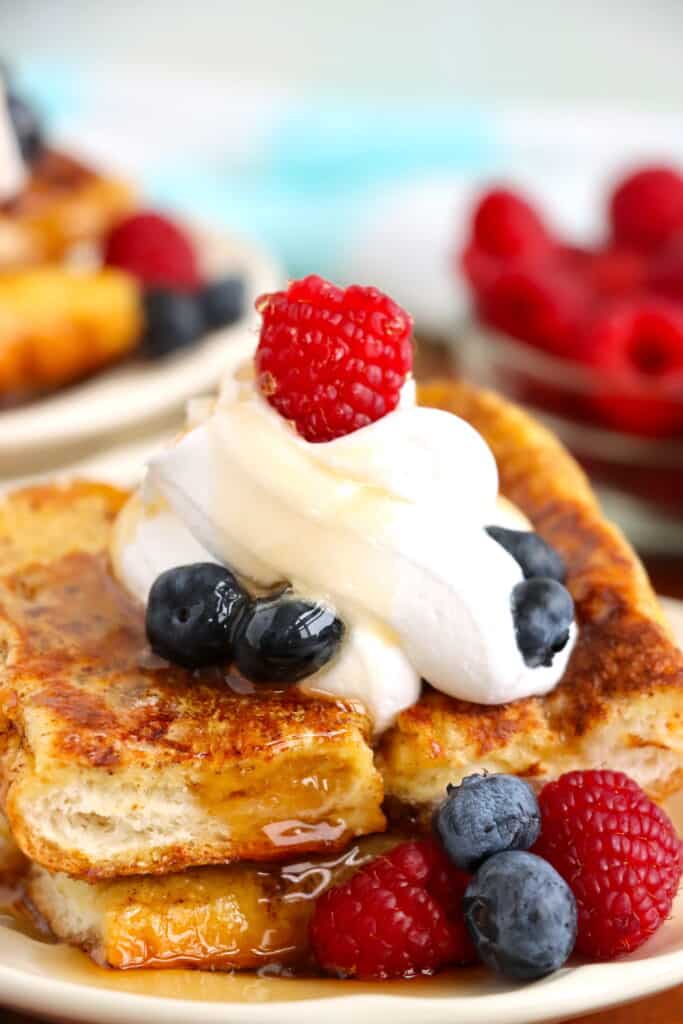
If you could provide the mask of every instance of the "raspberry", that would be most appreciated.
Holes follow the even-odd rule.
[[[490,325],[530,344],[562,357],[575,357],[580,334],[579,328],[584,314],[585,302],[581,289],[574,280],[554,269],[519,267],[502,270],[486,294],[480,296],[479,312],[483,320]]]
[[[501,260],[510,261],[546,253],[551,249],[551,239],[539,215],[523,198],[506,189],[494,189],[485,194],[478,204],[473,217],[473,239],[478,248]]]
[[[653,257],[649,270],[647,285],[656,294],[676,303],[683,304],[683,235],[675,238]]]
[[[500,270],[500,265],[499,261],[475,242],[470,242],[460,255],[459,262],[459,267],[475,293],[487,294],[494,282]]]
[[[586,265],[586,270],[589,286],[600,296],[606,298],[616,298],[622,296],[632,296],[644,287],[647,277],[647,266],[642,254],[630,248],[614,245],[592,253]]]
[[[652,802],[638,785],[623,773],[607,771],[573,771],[544,786],[539,798],[543,832],[533,851],[550,862],[573,890],[577,902],[578,916],[577,951],[589,958],[605,960],[635,950],[652,935],[669,915],[682,870],[681,843],[668,816]]]
[[[613,236],[617,242],[646,250],[654,249],[668,241],[678,231],[683,230],[683,178],[676,170],[662,166],[644,167],[630,175],[617,186],[612,195],[610,203],[610,212]]]
[[[260,296],[256,305],[263,319],[255,361],[260,389],[270,404],[284,417],[292,422],[307,441],[321,442],[340,437],[378,420],[397,406],[401,388],[412,366],[412,318],[394,302],[375,288],[353,285],[344,290],[317,276],[313,275],[290,284],[288,290]]]
[[[182,291],[194,291],[200,286],[200,276],[193,247],[189,239],[173,222],[155,212],[140,212],[132,215],[117,224],[110,233],[105,243],[104,263],[124,270],[136,277],[147,287],[160,287]]]
[[[349,881],[327,891],[317,902],[311,924],[311,939],[314,952],[322,969],[339,975],[366,978],[393,978],[429,974],[448,964],[472,962],[476,956],[464,922],[462,899],[471,877],[452,866],[443,852],[432,840],[404,843],[359,870]]]
[[[659,300],[648,300],[611,309],[599,315],[587,328],[584,346],[586,360],[606,375],[594,403],[596,411],[605,422],[618,429],[648,436],[670,435],[683,427],[683,310]]]

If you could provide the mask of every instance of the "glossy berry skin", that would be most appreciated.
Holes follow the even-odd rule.
[[[44,140],[42,124],[33,107],[14,92],[10,91],[7,94],[7,104],[10,117],[17,139],[22,158],[28,164],[34,163],[43,151],[44,145]]]
[[[571,954],[576,939],[577,913],[575,899],[569,886],[550,864],[533,854],[521,851],[509,851],[496,854],[485,862],[467,888],[463,903],[466,922],[480,958],[486,965],[506,977],[519,980],[532,980],[544,977],[561,967]]]
[[[142,340],[141,351],[147,358],[160,358],[189,347],[199,340],[203,334],[205,326],[200,306],[195,297],[189,294],[162,289],[152,289],[144,295],[145,332]]]
[[[283,595],[275,598],[266,598],[253,601],[247,613],[241,621],[234,639],[234,663],[244,677],[254,682],[293,683],[315,673],[335,655],[346,631],[343,623],[332,610],[321,605]]]
[[[566,569],[563,561],[554,548],[534,532],[516,530],[494,525],[486,528],[486,532],[510,554],[518,563],[526,579],[537,577],[551,578],[563,584],[566,577]]]
[[[255,360],[259,388],[266,399],[284,418],[292,422],[300,435],[310,442],[325,442],[350,433],[380,419],[398,405],[401,388],[412,367],[412,318],[391,299],[374,288],[352,285],[344,290],[315,275],[290,283],[288,290],[260,296],[255,305],[262,316],[262,325]]]
[[[197,563],[171,569],[161,574],[154,583],[149,594],[146,613],[146,631],[151,647],[159,656],[184,667],[192,669],[227,663],[231,660],[234,632],[249,606],[248,596],[231,572],[223,567],[212,563]]]
[[[509,190],[498,188],[487,192],[478,203],[473,216],[473,240],[477,247],[492,256],[504,261],[518,260],[522,258],[546,255],[551,248],[551,239],[539,215],[525,199]]]
[[[643,167],[627,177],[616,187],[610,201],[610,215],[613,237],[619,243],[648,251],[663,245],[676,233],[683,229],[683,177],[673,168],[662,166]]]
[[[529,849],[537,841],[540,830],[540,813],[534,790],[523,780],[507,774],[469,775],[458,786],[448,785],[446,798],[435,811],[433,818],[433,829],[449,858],[460,870],[471,872],[476,870],[486,859],[494,854],[511,849]]]
[[[607,960],[639,948],[668,917],[680,881],[682,868],[681,843],[669,818],[663,810],[655,805],[632,779],[620,772],[589,770],[567,773],[544,787],[539,796],[543,830],[534,851],[550,862],[572,887],[578,907],[577,951],[591,959]]]
[[[554,655],[564,649],[569,639],[569,630],[574,618],[574,605],[570,594],[563,585],[552,579],[534,578],[518,583],[513,590],[511,600],[517,643],[526,665],[532,668],[552,665]]]
[[[327,891],[317,900],[310,927],[311,945],[320,966],[327,972],[338,976],[371,979],[405,978],[432,973],[447,965],[474,962],[476,956],[464,922],[461,900],[471,877],[454,868],[434,841],[405,842],[360,869],[350,880]]]
[[[208,283],[200,292],[199,299],[206,327],[215,329],[230,325],[240,319],[244,309],[245,293],[245,287],[244,280],[240,277],[227,277]]]
[[[103,256],[105,264],[117,267],[136,277],[144,287],[193,292],[200,288],[201,278],[193,243],[180,227],[168,218],[153,211],[140,211],[127,217],[114,226],[105,242]]]

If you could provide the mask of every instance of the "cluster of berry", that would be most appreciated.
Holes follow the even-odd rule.
[[[234,664],[241,674],[252,682],[293,683],[319,670],[336,653],[344,634],[344,625],[331,609],[317,603],[298,599],[286,592],[268,597],[252,599],[229,570],[209,562],[176,567],[161,574],[151,588],[146,609],[146,631],[152,650],[161,657],[189,669]]]
[[[482,321],[509,336],[563,359],[592,368],[604,383],[591,402],[590,414],[611,427],[643,435],[670,436],[683,433],[683,175],[667,167],[647,167],[632,174],[617,186],[609,200],[610,234],[606,244],[593,248],[569,245],[553,233],[538,213],[524,198],[506,189],[494,189],[482,197],[473,214],[470,239],[461,257],[461,266],[473,292],[477,313]]]
[[[202,280],[194,245],[182,229],[166,217],[154,212],[142,211],[133,214],[117,224],[106,239],[103,255],[105,264],[127,272],[137,280],[143,290],[145,329],[141,350],[148,358],[162,357],[193,344],[208,331],[234,323],[241,316],[244,303],[244,283],[241,277],[231,276],[207,282]]]
[[[404,843],[359,870],[349,881],[327,891],[317,902],[311,924],[312,946],[321,968],[336,975],[366,978],[406,977],[433,972],[448,965],[482,962],[505,976],[520,979],[540,978],[561,966],[574,949],[587,959],[606,960],[640,947],[667,918],[682,874],[682,844],[666,814],[626,775],[608,771],[574,771],[544,786],[538,799],[527,782],[509,775],[474,775],[450,789],[434,816],[434,839]]]

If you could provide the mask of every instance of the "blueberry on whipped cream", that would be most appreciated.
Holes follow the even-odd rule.
[[[252,682],[293,683],[315,673],[334,656],[344,634],[344,625],[331,610],[317,603],[300,600],[283,593],[271,597],[252,599],[229,570],[211,562],[174,567],[163,572],[152,585],[147,602],[146,629],[150,645],[156,654],[189,669],[235,664],[242,676]]]
[[[532,668],[552,666],[556,655],[567,646],[574,617],[574,607],[572,598],[567,589],[555,580],[541,578],[528,580],[517,584],[512,593],[512,609],[518,645],[526,665]]]
[[[577,631],[573,622],[564,623],[565,643],[553,632],[540,656],[524,657],[526,601],[513,615],[513,594],[526,577],[520,558],[486,531],[493,525],[518,530],[521,516],[499,501],[497,466],[487,443],[467,422],[445,411],[417,406],[413,379],[406,372],[396,401],[385,400],[390,409],[372,420],[382,403],[383,369],[375,365],[403,321],[369,289],[321,291],[328,314],[308,310],[314,290],[300,282],[266,300],[287,321],[282,343],[294,346],[290,372],[259,374],[250,348],[235,343],[228,352],[226,372],[216,401],[193,406],[189,429],[167,450],[151,460],[144,484],[118,518],[112,559],[119,578],[144,603],[156,578],[167,569],[193,562],[214,562],[229,569],[255,594],[288,584],[297,598],[329,610],[345,627],[344,637],[324,664],[304,681],[307,688],[363,703],[379,733],[419,698],[423,679],[444,693],[468,702],[496,704],[549,692],[563,676]],[[314,402],[317,387],[352,403],[348,433],[340,434],[343,408],[334,422],[337,435],[328,440],[307,440],[296,426],[310,412],[318,438],[322,406]],[[346,338],[357,354],[347,362],[353,383],[345,392],[342,378],[324,378],[325,367],[314,366],[308,384],[301,362],[320,342],[317,358],[343,359]],[[388,333],[380,346],[362,333],[376,324]],[[334,325],[334,344],[323,345],[327,323]],[[394,388],[400,379],[391,360],[386,371]],[[297,385],[288,407],[285,393],[291,376]],[[286,419],[280,410],[284,407],[296,409],[296,421]],[[360,377],[371,382],[364,392]]]
[[[249,597],[229,570],[214,563],[206,562],[166,569],[155,581],[150,591],[146,612],[146,631],[151,646],[154,652],[172,662],[191,669],[220,664],[230,660],[235,631],[249,604]]]
[[[258,599],[251,603],[247,613],[239,622],[235,635],[234,654],[235,665],[244,677],[253,682],[296,682],[309,676],[321,669],[336,654],[344,634],[344,625],[332,610],[319,603],[306,601],[282,595],[272,598]]]
[[[501,526],[488,526],[487,533],[496,541],[518,562],[526,579],[540,577],[553,579],[560,583],[564,583],[566,576],[566,569],[561,558],[554,548],[535,532],[512,529]]]

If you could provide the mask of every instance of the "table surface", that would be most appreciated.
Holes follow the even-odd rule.
[[[683,1018],[683,985],[666,992],[629,1005],[579,1019],[575,1024],[679,1024]],[[664,558],[650,560],[647,566],[656,589],[666,595],[683,599],[683,562]],[[450,367],[449,357],[444,349],[424,343],[420,349],[416,370],[418,376],[448,375]],[[5,1024],[36,1024],[35,1018],[0,1012],[0,1020]]]

